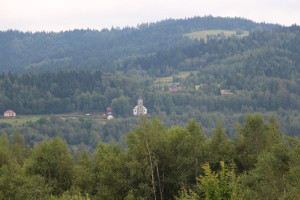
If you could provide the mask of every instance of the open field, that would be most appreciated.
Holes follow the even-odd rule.
[[[87,114],[79,113],[65,113],[67,114],[63,114],[39,115],[16,115],[18,116],[14,119],[10,119],[0,118],[0,124],[2,123],[6,123],[10,124],[14,126],[19,126],[28,122],[35,122],[39,120],[40,118],[44,117],[49,118],[50,116],[54,116],[59,117],[65,119],[69,119],[67,118],[73,119],[77,119],[81,118],[90,119],[96,120],[103,119],[102,115],[104,114],[102,113],[94,113],[86,115]]]
[[[183,72],[179,72],[179,74],[175,74],[167,77],[161,77],[156,79],[155,84],[157,86],[168,86],[173,83],[175,84],[179,84],[179,82],[174,82],[173,77],[173,76],[175,77],[179,77],[177,78],[183,79],[190,75],[190,73],[194,73],[195,74],[198,72],[196,71],[181,71]]]
[[[247,31],[242,31],[240,35],[237,35],[237,32],[234,30],[205,30],[201,31],[194,32],[188,33],[183,35],[186,36],[190,38],[191,39],[199,39],[197,40],[204,39],[205,41],[207,40],[207,36],[211,36],[217,38],[221,38],[223,34],[223,37],[229,37],[234,35],[238,37],[244,37],[249,35],[249,32]]]
[[[44,116],[46,117],[48,115],[19,115],[14,119],[8,119],[2,118],[0,119],[0,123],[8,123],[14,125],[18,125],[25,124],[27,122],[35,122],[40,119],[40,118]]]

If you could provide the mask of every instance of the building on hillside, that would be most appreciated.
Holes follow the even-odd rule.
[[[107,107],[107,114],[106,112],[107,116],[112,115],[112,108],[111,107]]]
[[[144,105],[143,107],[143,101],[142,97],[139,97],[137,100],[137,107],[136,105],[133,109],[133,115],[136,116],[147,115],[147,109]]]
[[[231,91],[225,90],[221,90],[221,95],[232,95],[234,93],[229,92]]]
[[[169,84],[169,91],[172,92],[176,92],[178,88],[179,87],[175,84],[171,84],[170,86]]]
[[[114,118],[112,115],[108,115],[107,118],[107,120],[110,120]]]
[[[4,118],[15,118],[16,117],[16,113],[12,110],[8,110],[4,112]]]

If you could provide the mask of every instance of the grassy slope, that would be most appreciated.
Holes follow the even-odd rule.
[[[25,124],[28,122],[35,122],[44,117],[49,118],[47,117],[54,116],[61,117],[62,119],[73,118],[71,117],[78,118],[82,118],[95,120],[99,121],[99,119],[103,119],[103,113],[90,114],[88,117],[87,115],[80,113],[69,113],[65,114],[49,115],[16,115],[18,116],[14,119],[10,119],[0,118],[0,124],[2,123],[6,123],[10,124],[14,126],[22,126],[20,125]]]
[[[186,36],[190,38],[191,39],[199,39],[197,40],[204,39],[205,41],[207,40],[207,36],[215,36],[219,38],[218,35],[221,35],[222,33],[226,36],[224,37],[229,37],[234,35],[239,37],[244,37],[249,35],[249,31],[242,31],[242,33],[241,35],[237,35],[235,30],[204,30],[202,31],[193,32],[189,33],[183,35]]]
[[[161,77],[157,78],[156,77],[155,86],[168,86],[173,83],[175,84],[179,84],[179,82],[173,82],[173,76],[169,76],[165,77]],[[192,73],[196,74],[198,72],[196,71],[181,71],[183,72],[179,72],[179,74],[174,74],[175,77],[179,77],[177,78],[183,79],[187,77]]]
[[[2,118],[0,119],[0,123],[7,123],[13,125],[19,125],[23,124],[27,122],[35,122],[40,119],[40,118],[44,116],[42,115],[19,115],[14,119],[8,119]]]

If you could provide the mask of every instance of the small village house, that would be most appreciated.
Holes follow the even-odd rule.
[[[114,118],[112,115],[108,115],[107,118],[107,120],[110,120]]]
[[[169,84],[169,91],[172,92],[176,92],[178,88],[179,87],[175,84],[171,84],[170,86]]]
[[[4,118],[15,118],[16,117],[16,113],[12,110],[8,110],[4,112]]]

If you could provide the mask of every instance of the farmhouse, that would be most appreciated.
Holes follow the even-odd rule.
[[[172,92],[176,92],[178,88],[179,87],[175,84],[171,84],[170,86],[169,84],[169,91]]]
[[[136,105],[133,109],[133,115],[136,116],[146,115],[147,113],[147,108],[143,106],[143,100],[140,96],[137,101],[137,107]]]
[[[4,112],[4,118],[15,118],[16,117],[16,113],[12,110],[8,110]]]
[[[227,90],[221,90],[221,95],[232,95],[234,93],[232,93]]]
[[[108,115],[107,118],[107,120],[110,120],[114,118],[112,115]]]

